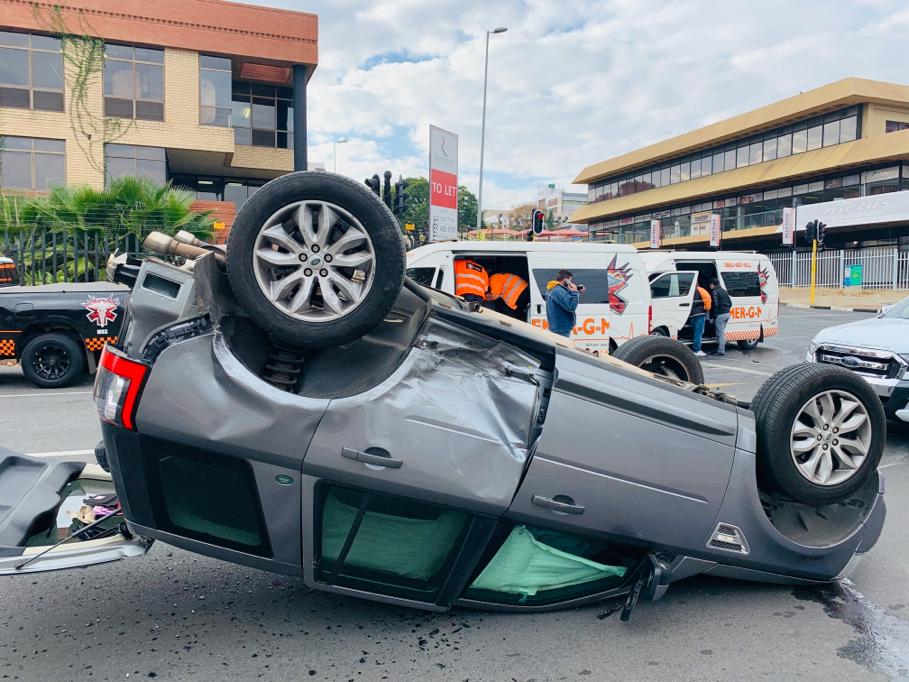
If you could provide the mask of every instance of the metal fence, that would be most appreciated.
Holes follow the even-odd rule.
[[[864,289],[909,289],[909,253],[890,247],[871,247],[860,249],[819,250],[817,257],[816,286],[828,288],[839,288],[847,286],[858,286]],[[811,270],[811,252],[807,250],[788,250],[768,253],[781,286],[804,287],[810,286]]]
[[[116,251],[139,254],[141,250],[141,238],[133,234],[112,235],[102,232],[76,234],[44,230],[26,230],[8,231],[0,230],[0,254],[13,258],[16,264],[21,283],[29,285],[63,282],[90,282],[103,279],[108,256]]]

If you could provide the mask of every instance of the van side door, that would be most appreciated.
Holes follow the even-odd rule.
[[[675,271],[661,274],[650,282],[651,304],[651,332],[664,332],[672,338],[676,338],[680,329],[684,326],[690,314],[697,276],[697,272],[691,271]]]

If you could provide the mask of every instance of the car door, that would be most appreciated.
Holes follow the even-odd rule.
[[[651,307],[651,331],[664,331],[670,336],[674,338],[678,335],[678,330],[683,327],[690,314],[697,277],[697,272],[691,271],[674,271],[661,274],[650,282]]]
[[[668,548],[691,547],[706,541],[729,482],[739,416],[736,408],[571,351],[557,350],[555,383],[542,432],[528,470],[507,516],[519,521],[578,532],[605,534],[612,538]]]
[[[29,457],[0,448],[0,576],[83,567],[146,554],[152,541],[130,535],[115,498],[116,493],[110,476],[96,465],[67,461],[54,461]]]

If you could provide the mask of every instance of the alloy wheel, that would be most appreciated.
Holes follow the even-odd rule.
[[[344,317],[360,305],[372,287],[376,266],[376,259],[372,241],[361,223],[346,210],[332,203],[321,201],[300,201],[283,207],[270,216],[258,233],[253,252],[253,267],[260,290],[275,307],[291,317],[307,322],[328,322]]]
[[[792,426],[790,438],[790,452],[798,472],[811,483],[825,487],[841,484],[859,471],[870,450],[872,433],[871,422],[867,409],[857,397],[847,391],[829,390],[815,395],[801,407]]]

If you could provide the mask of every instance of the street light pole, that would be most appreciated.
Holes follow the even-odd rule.
[[[476,228],[481,230],[482,224],[483,173],[484,167],[485,137],[486,110],[487,94],[489,50],[490,35],[495,34],[504,33],[508,27],[498,27],[494,29],[486,31],[486,45],[485,50],[484,73],[483,103],[482,108],[481,137],[480,163]]]
[[[337,144],[342,144],[348,142],[348,138],[342,138],[338,139],[333,139],[333,172],[337,173],[337,160],[336,156],[337,150]]]

